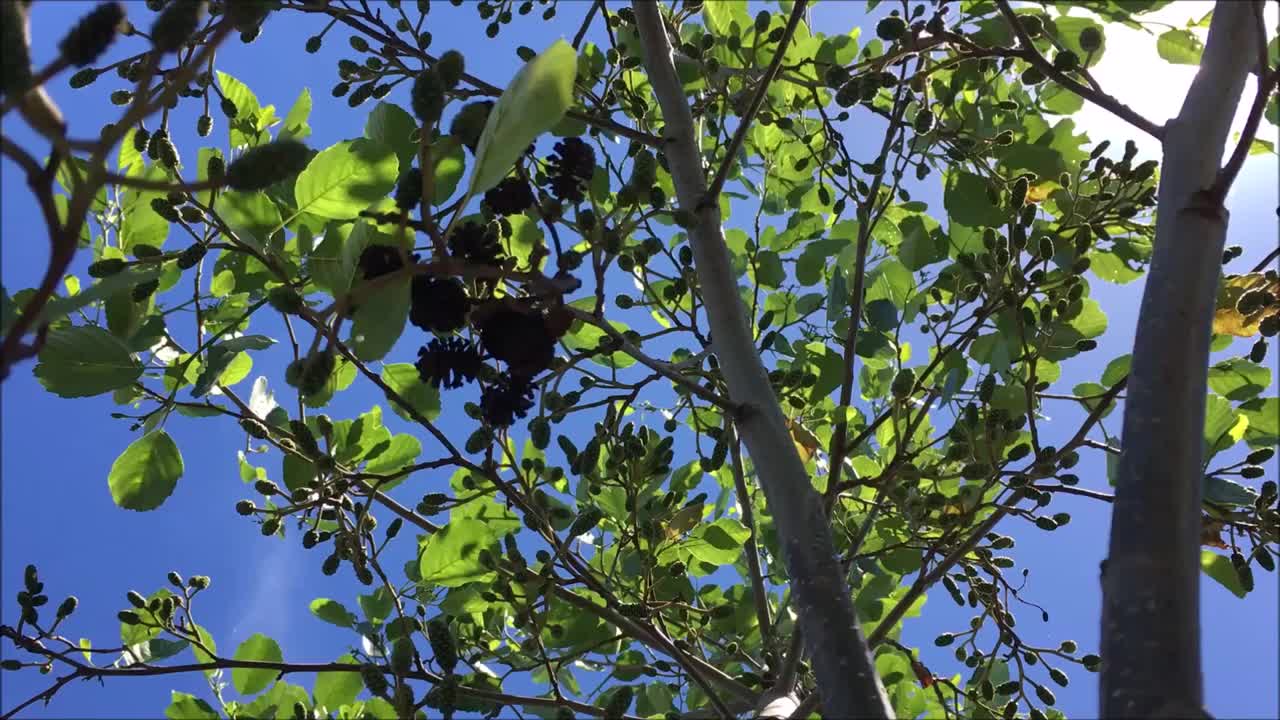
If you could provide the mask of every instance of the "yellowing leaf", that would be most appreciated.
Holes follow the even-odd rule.
[[[1039,203],[1048,198],[1053,191],[1059,188],[1058,184],[1050,182],[1029,186],[1025,201],[1032,203]]]
[[[1262,273],[1249,273],[1249,274],[1227,276],[1220,286],[1212,330],[1214,334],[1227,334],[1239,337],[1249,337],[1258,333],[1260,323],[1266,316],[1280,312],[1280,281],[1268,281]],[[1255,311],[1247,315],[1242,314],[1237,308],[1238,301],[1245,293],[1254,290],[1262,290],[1272,293],[1276,298],[1276,302],[1267,307]]]
[[[701,519],[705,507],[703,503],[697,503],[685,507],[675,513],[667,524],[666,533],[668,539],[674,539],[692,530]]]
[[[803,462],[808,463],[820,448],[820,441],[815,435],[798,423],[788,418],[787,423],[797,450]]]

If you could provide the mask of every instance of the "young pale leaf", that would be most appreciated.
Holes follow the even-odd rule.
[[[283,662],[283,657],[279,645],[272,639],[260,633],[255,633],[237,648],[234,659],[245,661]],[[237,667],[232,670],[232,683],[238,693],[245,695],[256,694],[271,685],[278,672],[270,669],[244,668]]]
[[[165,717],[171,720],[215,720],[221,716],[204,700],[193,695],[176,691],[171,691],[171,702],[165,711]]]
[[[77,326],[51,331],[38,356],[39,362],[33,371],[44,387],[54,394],[67,398],[94,396],[129,385],[141,375],[143,367],[131,354],[125,343],[102,328],[94,326]]]
[[[476,162],[468,191],[469,195],[481,194],[498,184],[508,173],[529,144],[560,121],[573,103],[573,86],[577,68],[577,54],[568,43],[560,40],[527,64],[519,71],[491,111],[476,149]]]
[[[283,140],[289,139],[302,140],[309,136],[312,131],[308,123],[313,104],[310,90],[304,87],[297,99],[284,118],[283,126],[278,135],[278,139]]]
[[[1170,29],[1157,37],[1157,51],[1161,58],[1172,64],[1199,65],[1203,48],[1203,44],[1198,36],[1188,30],[1178,29]]]
[[[350,628],[356,620],[355,616],[339,602],[328,598],[317,598],[310,603],[310,611],[318,618],[339,627]]]
[[[249,408],[258,419],[266,419],[270,412],[278,407],[273,391],[269,389],[268,380],[265,376],[259,376],[253,383],[249,403]]]
[[[161,430],[149,433],[131,443],[113,464],[109,473],[108,482],[113,499],[118,506],[129,510],[146,511],[159,507],[172,492],[183,472],[183,459],[177,446],[167,433]]]
[[[1237,597],[1244,598],[1248,593],[1241,584],[1237,573],[1228,557],[1220,555],[1209,550],[1202,550],[1200,563],[1203,571]]]

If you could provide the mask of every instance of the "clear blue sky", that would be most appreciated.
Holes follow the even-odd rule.
[[[104,645],[118,640],[117,612],[128,588],[148,593],[163,585],[168,570],[214,577],[199,616],[226,655],[251,634],[260,631],[278,640],[290,661],[329,661],[359,638],[313,618],[305,609],[313,597],[333,597],[354,608],[359,586],[344,573],[330,579],[319,572],[322,555],[302,550],[295,540],[265,539],[232,509],[236,499],[252,496],[238,478],[236,450],[243,448],[243,432],[231,422],[176,418],[167,426],[183,450],[187,472],[161,512],[135,513],[115,508],[106,487],[107,468],[132,437],[127,422],[108,419],[117,408],[108,397],[71,401],[45,394],[25,364],[3,385],[0,586],[2,621],[13,623],[18,611],[13,598],[25,563],[38,563],[53,604],[70,591],[82,600],[71,630]],[[1019,539],[1017,558],[1032,571],[1024,597],[1050,610],[1052,622],[1041,626],[1037,611],[1019,613],[1019,627],[1042,646],[1074,638],[1085,653],[1095,649],[1100,595],[1096,570],[1105,550],[1110,507],[1071,497],[1055,500],[1054,509],[1073,513],[1073,523],[1049,534],[1021,522],[1000,528]],[[1256,591],[1242,602],[1208,579],[1203,584],[1203,627],[1208,707],[1218,717],[1277,717],[1277,576],[1258,572]],[[234,40],[219,54],[218,67],[242,80],[282,115],[305,86],[315,99],[309,143],[317,149],[360,134],[371,103],[354,110],[330,96],[337,59],[349,54],[344,33],[334,32],[317,55],[303,54],[302,45],[323,23],[294,13],[268,23],[262,38],[247,47]],[[525,22],[492,40],[485,39],[473,8],[433,2],[434,50],[444,50],[457,38],[473,73],[499,85],[518,68],[517,43],[540,49],[559,36],[572,37],[588,4],[562,1],[552,23]],[[47,708],[33,707],[27,717],[159,717],[173,688],[209,697],[200,676],[71,684]],[[0,215],[0,279],[10,292],[33,285],[48,258],[45,233],[21,177],[7,160],[0,163],[3,211]],[[1268,157],[1248,165],[1231,200],[1230,243],[1246,247],[1237,272],[1276,244],[1276,162]],[[1096,280],[1092,291],[1111,319],[1101,349],[1064,365],[1063,386],[1096,379],[1107,361],[1129,351],[1141,282],[1115,287]],[[939,675],[957,671],[949,650],[933,648],[936,633],[966,626],[969,614],[940,592],[930,596],[924,617],[907,621],[904,642],[921,647],[925,662]],[[76,135],[89,135],[114,111],[106,96],[120,84],[111,73],[86,90],[70,91],[61,77],[50,88]],[[92,3],[36,3],[33,19],[37,65],[53,57],[56,40]],[[1096,676],[1069,668],[1073,683],[1058,693],[1059,707],[1072,717],[1091,717],[1096,705]],[[31,671],[0,675],[0,710],[43,688],[47,679]],[[816,25],[831,33],[861,21],[862,3],[831,2],[816,9]],[[336,417],[362,412],[382,398],[360,382],[338,397],[329,412]],[[180,149],[195,147],[195,103],[187,103],[170,122]],[[270,351],[238,389],[246,395],[253,376],[281,379],[284,353]],[[1100,455],[1089,454],[1079,470],[1085,487],[1107,490]],[[1051,430],[1065,436],[1079,426],[1077,410],[1050,407]],[[44,148],[25,126],[7,119],[3,132],[27,148]],[[854,154],[870,158],[877,136],[850,131]],[[447,486],[448,476],[416,478],[408,497]],[[939,189],[932,184],[913,194],[940,211]],[[142,28],[148,14],[141,2],[130,2],[129,13]],[[391,357],[411,360],[415,339],[398,347]],[[407,90],[399,89],[387,99],[407,107]],[[278,460],[267,463],[272,479],[279,479]],[[409,430],[390,416],[393,432]],[[82,257],[72,272],[85,278]],[[1118,433],[1118,412],[1107,426]],[[289,679],[310,688],[312,678]],[[221,127],[213,137],[226,142]]]

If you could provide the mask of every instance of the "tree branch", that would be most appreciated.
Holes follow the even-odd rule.
[[[649,0],[634,0],[633,5],[650,82],[665,119],[665,149],[681,208],[694,215],[688,230],[698,279],[713,338],[712,344],[732,398],[752,402],[734,421],[749,451],[776,524],[789,571],[794,596],[827,713],[834,716],[890,717],[892,712],[859,626],[822,504],[797,453],[781,410],[753,341],[725,242],[718,204],[703,205],[707,187],[692,115],[673,63],[672,50],[659,5]]]
[[[1138,317],[1123,423],[1122,441],[1103,594],[1099,714],[1103,717],[1147,717],[1169,701],[1196,708],[1203,704],[1200,652],[1200,546],[1203,440],[1211,334],[1228,214],[1212,192],[1233,115],[1251,67],[1256,63],[1252,2],[1216,2],[1200,68],[1177,117],[1166,126],[1153,256]]]
[[[1080,83],[1059,70],[1039,53],[1030,37],[1009,5],[1007,0],[996,0],[997,6],[1017,38],[1022,49],[1021,56],[1048,77],[1077,95],[1109,111],[1159,140],[1164,138],[1165,129],[1148,120],[1109,94]]]

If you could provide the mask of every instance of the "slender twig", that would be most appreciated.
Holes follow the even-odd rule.
[[[773,647],[772,621],[770,617],[769,599],[760,562],[752,498],[746,485],[744,468],[739,440],[734,432],[728,440],[734,484],[743,523],[749,533],[743,546],[752,585],[753,599],[764,647],[767,655],[774,658],[770,663],[771,668],[776,661],[776,653]]]
[[[743,143],[754,119],[763,104],[769,87],[776,76],[790,42],[800,21],[804,16],[807,0],[797,0],[792,8],[790,16],[772,60],[766,72],[758,81],[755,93],[746,111],[742,116],[733,136],[725,150],[725,155],[699,206],[718,202],[719,195],[725,183],[738,151]]]
[[[314,7],[306,5],[296,8],[305,12],[313,12],[332,15],[336,20],[352,28],[385,45],[392,47],[408,56],[432,63],[436,61],[435,57],[405,42],[393,34],[383,33],[363,22],[351,12],[334,4]],[[606,117],[599,117],[571,109],[566,115],[606,132],[638,142],[655,149],[661,149],[662,143],[660,139],[654,136],[620,124]],[[465,72],[460,78],[487,95],[496,97],[502,95],[502,89]]]
[[[595,16],[601,5],[601,0],[594,0],[591,4],[581,25],[575,34],[571,44],[575,50],[579,49],[584,38]]]
[[[139,663],[128,667],[97,667],[81,663],[67,656],[58,654],[58,659],[72,666],[75,671],[61,679],[51,688],[44,691],[1,716],[0,720],[7,720],[32,703],[52,694],[63,685],[75,678],[150,677],[231,669],[271,670],[279,674],[296,673],[343,673],[362,672],[363,665],[355,663],[306,663],[241,660],[214,657],[213,661],[160,666]],[[455,682],[456,691],[460,695],[512,706],[567,707],[584,715],[604,716],[604,709],[573,700],[516,695],[477,688]],[[444,678],[433,672],[409,672],[399,673],[404,678],[438,684],[444,682]],[[12,628],[1,627],[0,635],[13,639],[20,636]],[[638,720],[637,716],[625,715],[630,720]]]
[[[1219,173],[1211,192],[1218,203],[1224,202],[1248,155],[1262,118],[1269,98],[1280,81],[1280,67],[1259,78],[1255,97],[1237,143],[1227,162]]]
[[[996,0],[997,6],[1018,39],[1022,49],[1021,56],[1039,70],[1065,88],[1122,118],[1135,127],[1161,140],[1165,134],[1163,128],[1148,120],[1112,96],[1104,92],[1100,92],[1071,78],[1057,68],[1036,50],[1033,41],[1009,5],[1007,0]]]
[[[619,344],[619,349],[680,387],[715,405],[735,414],[741,409],[740,405],[708,389],[674,370],[672,366],[650,357],[628,340],[610,324],[578,308],[565,306],[566,310],[572,314],[574,318],[598,328],[605,332],[613,340]]]
[[[103,161],[107,153],[134,124],[171,100],[186,85],[232,29],[230,22],[225,20],[218,24],[197,55],[166,78],[165,89],[151,102],[145,102],[145,93],[138,93],[126,113],[99,142],[89,161],[89,177],[75,190],[68,204],[66,225],[59,224],[54,214],[52,221],[46,216],[52,250],[44,278],[0,344],[0,382],[4,379],[14,363],[37,352],[38,345],[28,347],[21,344],[22,338],[38,319],[43,308],[53,296],[59,283],[75,256],[79,233],[90,205],[103,181],[106,172]],[[156,55],[152,54],[139,85],[148,82],[156,64]]]
[[[871,216],[887,169],[883,165],[883,161],[901,125],[902,116],[907,106],[902,94],[905,85],[899,84],[894,111],[885,133],[877,159],[881,164],[880,172],[876,174],[864,202],[859,203],[860,226],[857,246],[848,326],[844,340],[843,375],[839,398],[839,408],[849,408],[851,404],[858,333],[864,304],[866,264],[872,232],[879,218]],[[840,416],[833,433],[830,447],[827,484],[824,500],[829,514],[833,507],[839,489],[844,460],[848,450],[847,440],[848,426],[847,412]],[[867,518],[869,523],[874,513]]]

